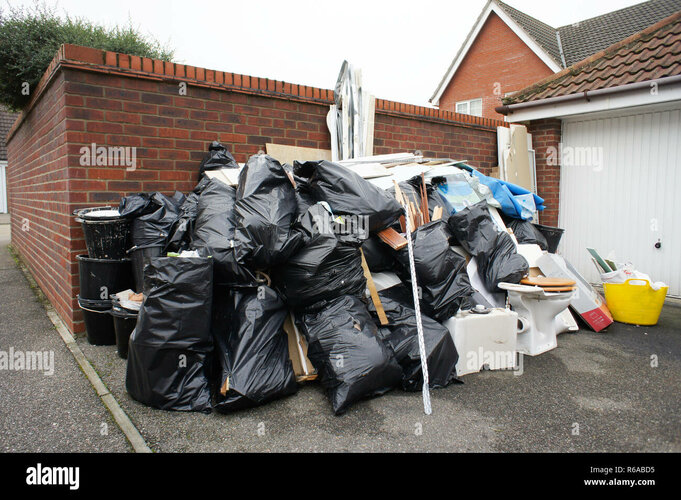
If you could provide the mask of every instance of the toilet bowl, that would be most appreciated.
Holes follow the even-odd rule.
[[[449,330],[455,345],[459,358],[456,365],[457,376],[479,372],[485,368],[492,370],[517,370],[517,352],[516,347],[518,316],[515,312],[504,308],[496,308],[488,309],[479,306],[471,310],[461,311],[442,323]]]
[[[565,327],[560,315],[569,305],[575,291],[570,285],[559,287],[552,287],[548,289],[565,288],[561,291],[547,291],[544,287],[519,284],[500,283],[499,288],[507,290],[510,306],[518,315],[517,350],[521,353],[533,356],[546,352],[557,347],[557,334],[563,331]]]

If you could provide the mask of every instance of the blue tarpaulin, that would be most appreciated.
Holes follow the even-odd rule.
[[[491,190],[493,197],[498,201],[501,206],[501,211],[506,215],[513,218],[524,220],[528,220],[532,218],[532,214],[535,210],[540,211],[544,210],[544,199],[517,185],[498,179],[486,176],[472,167],[463,163],[455,165],[468,171]]]

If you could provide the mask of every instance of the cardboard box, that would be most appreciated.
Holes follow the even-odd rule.
[[[291,360],[296,378],[299,383],[302,382],[314,380],[317,378],[317,373],[313,365],[307,357],[307,344],[304,336],[300,334],[293,320],[292,314],[289,312],[284,324],[284,330],[287,334],[288,340],[289,356]]]
[[[571,303],[572,308],[595,332],[599,332],[608,326],[613,323],[613,318],[603,298],[581,275],[572,265],[559,255],[547,253],[538,259],[537,263],[543,274],[547,277],[568,279],[576,281],[577,289]]]

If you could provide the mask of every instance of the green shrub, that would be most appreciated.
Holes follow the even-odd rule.
[[[24,107],[30,99],[30,93],[33,92],[61,44],[66,43],[78,45],[164,60],[172,60],[173,51],[161,46],[157,40],[148,38],[139,33],[129,21],[128,26],[109,29],[80,18],[60,18],[53,9],[38,3],[32,8],[28,9],[12,7],[0,11],[0,103],[15,111]]]

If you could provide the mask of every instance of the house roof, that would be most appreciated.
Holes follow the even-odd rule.
[[[6,110],[4,107],[0,106],[0,161],[7,161],[7,155],[6,142],[8,133],[15,121],[18,115],[17,113],[12,113]]]
[[[526,34],[537,47],[531,47],[541,57],[548,56],[551,61],[543,60],[555,72],[570,66],[654,24],[676,12],[681,11],[681,0],[651,0],[592,18],[558,28],[554,28],[547,24],[522,12],[499,0],[489,0],[451,65],[430,100],[436,104],[450,81],[472,42],[469,38],[474,38],[491,11],[503,12],[512,23]]]
[[[497,4],[506,12],[539,44],[548,52],[558,65],[562,66],[561,51],[556,33],[556,29],[514,8],[509,5],[497,0]]]
[[[456,72],[486,21],[492,13],[497,14],[509,27],[553,72],[561,70],[562,66],[551,52],[544,48],[533,36],[529,34],[527,26],[531,24],[537,28],[533,32],[539,38],[548,36],[548,31],[550,27],[503,3],[498,0],[488,0],[469,33],[448,68],[430,99],[431,102],[437,105],[441,96]],[[524,19],[525,27],[520,24],[517,19]],[[539,35],[540,31],[543,35]]]
[[[660,21],[681,9],[681,0],[651,0],[576,23],[558,28],[567,66],[572,65],[620,41]]]
[[[681,10],[640,32],[614,44],[604,50],[502,100],[506,105],[522,103],[601,89],[654,80],[667,77],[681,75]]]

